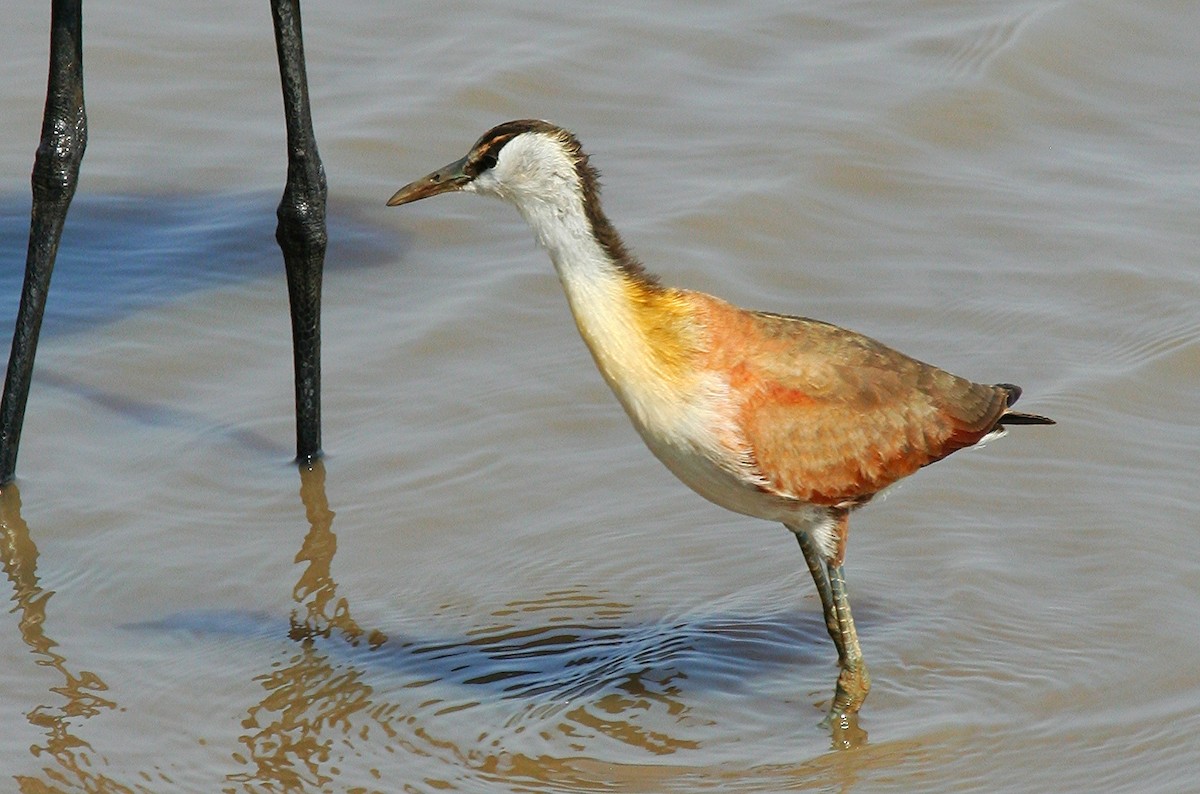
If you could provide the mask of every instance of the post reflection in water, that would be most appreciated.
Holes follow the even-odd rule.
[[[259,703],[251,707],[240,725],[247,732],[238,738],[247,751],[233,753],[233,759],[250,771],[229,774],[227,781],[244,784],[246,790],[257,790],[254,784],[277,785],[286,790],[302,790],[308,786],[323,787],[333,782],[337,754],[331,750],[332,735],[357,727],[357,737],[364,742],[371,741],[370,722],[385,729],[391,710],[377,708],[359,670],[331,662],[328,655],[314,646],[313,639],[336,637],[356,646],[365,638],[370,649],[385,643],[387,637],[378,631],[364,631],[351,616],[347,599],[339,596],[330,571],[336,548],[336,537],[332,530],[333,512],[327,504],[323,463],[300,464],[300,494],[310,526],[294,562],[306,564],[292,593],[298,607],[292,613],[289,635],[300,644],[286,662],[276,663],[273,671],[256,678],[267,693]]]
[[[54,765],[42,766],[43,779],[22,775],[13,775],[21,791],[59,791],[61,786],[78,787],[86,791],[131,792],[135,790],[120,784],[97,769],[107,764],[87,741],[77,735],[78,725],[99,713],[116,709],[117,704],[104,696],[108,688],[100,676],[88,671],[71,672],[65,657],[55,651],[58,645],[45,631],[48,603],[54,593],[39,586],[37,571],[38,550],[22,517],[19,490],[14,482],[0,487],[0,533],[4,534],[0,548],[0,563],[13,588],[14,611],[18,614],[20,635],[35,657],[38,665],[52,670],[61,677],[63,683],[49,688],[57,703],[36,706],[26,714],[28,721],[45,733],[45,744],[30,747],[34,757],[53,759]]]
[[[298,564],[307,563],[293,591],[293,596],[298,605],[305,609],[302,617],[294,610],[292,617],[292,635],[295,640],[317,636],[328,638],[335,631],[354,646],[363,638],[364,632],[350,615],[347,598],[336,598],[336,585],[331,576],[331,566],[337,547],[336,535],[332,531],[334,513],[329,507],[325,489],[325,470],[320,460],[299,467],[301,482],[300,494],[310,528],[294,561]],[[366,632],[367,643],[373,648],[383,644],[387,638],[382,632]]]
[[[354,619],[348,599],[339,595],[330,568],[338,545],[326,496],[323,464],[300,467],[301,495],[310,528],[294,561],[304,566],[292,593],[297,605],[291,616],[289,636],[298,642],[272,670],[255,678],[266,694],[242,718],[241,749],[231,755],[240,768],[225,778],[237,791],[298,790],[328,786],[372,744],[415,758],[430,758],[450,775],[499,780],[512,776],[547,781],[577,778],[569,762],[510,751],[503,740],[532,727],[566,738],[606,737],[659,756],[699,745],[638,725],[638,717],[659,710],[671,720],[684,716],[688,708],[678,696],[678,683],[687,677],[668,660],[692,652],[685,637],[670,638],[663,626],[623,627],[629,606],[574,591],[552,593],[540,599],[509,604],[493,613],[498,625],[457,636],[405,637],[389,643],[381,631],[365,629]],[[435,737],[439,718],[478,708],[482,702],[525,700],[494,738],[485,730],[474,747]],[[403,682],[387,691],[396,698],[412,692],[411,703],[392,702],[364,680],[377,671],[403,676]],[[373,767],[368,774],[377,779],[391,776]]]

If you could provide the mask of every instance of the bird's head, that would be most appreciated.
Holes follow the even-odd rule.
[[[401,188],[387,202],[388,206],[397,206],[447,192],[461,191],[501,197],[521,206],[531,202],[560,200],[564,193],[576,195],[595,189],[595,174],[590,168],[577,140],[570,132],[547,122],[538,120],[517,120],[501,124],[486,132],[470,149],[467,155]]]

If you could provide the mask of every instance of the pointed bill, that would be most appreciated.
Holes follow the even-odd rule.
[[[471,181],[472,177],[465,173],[467,158],[465,157],[433,172],[399,189],[387,202],[387,206],[398,206],[443,193],[459,190]]]

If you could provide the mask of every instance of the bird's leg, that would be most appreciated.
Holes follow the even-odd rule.
[[[787,526],[795,535],[806,561],[822,603],[826,627],[838,653],[840,671],[833,701],[825,724],[838,729],[849,729],[850,716],[857,712],[866,697],[870,687],[870,681],[862,655],[848,599],[843,568],[839,559],[842,555],[847,534],[848,513],[840,513],[834,517],[840,553],[828,560],[810,533],[798,527]]]
[[[284,193],[277,211],[278,222],[276,237],[285,261],[292,323],[295,371],[297,427],[297,459],[302,462],[312,461],[321,456],[320,397],[320,307],[323,265],[327,242],[326,219],[326,179],[313,132],[304,59],[299,0],[271,0],[287,130],[288,172]]]
[[[845,724],[849,716],[856,713],[864,701],[870,689],[870,680],[861,651],[848,599],[844,574],[842,566],[829,563],[827,567],[837,630],[841,638],[838,644],[840,672],[836,687],[835,695],[828,719],[834,724]]]
[[[840,662],[846,654],[842,633],[839,627],[833,593],[827,573],[824,557],[810,534],[803,530],[788,527],[794,534],[802,551],[822,604],[826,628],[838,652]]]
[[[25,275],[0,410],[0,483],[10,482],[13,477],[47,293],[65,219],[78,182],[78,176],[86,144],[87,128],[83,89],[81,0],[54,0],[52,4],[49,78],[42,130],[31,179],[33,196]]]

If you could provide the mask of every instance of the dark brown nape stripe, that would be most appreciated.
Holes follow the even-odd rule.
[[[576,169],[582,188],[585,211],[594,236],[605,252],[620,269],[634,279],[647,286],[659,286],[658,278],[647,271],[642,264],[629,252],[620,236],[603,212],[600,197],[600,174],[590,163],[588,155],[584,153],[577,139],[569,132],[562,130],[563,140],[570,148],[575,158]]]

